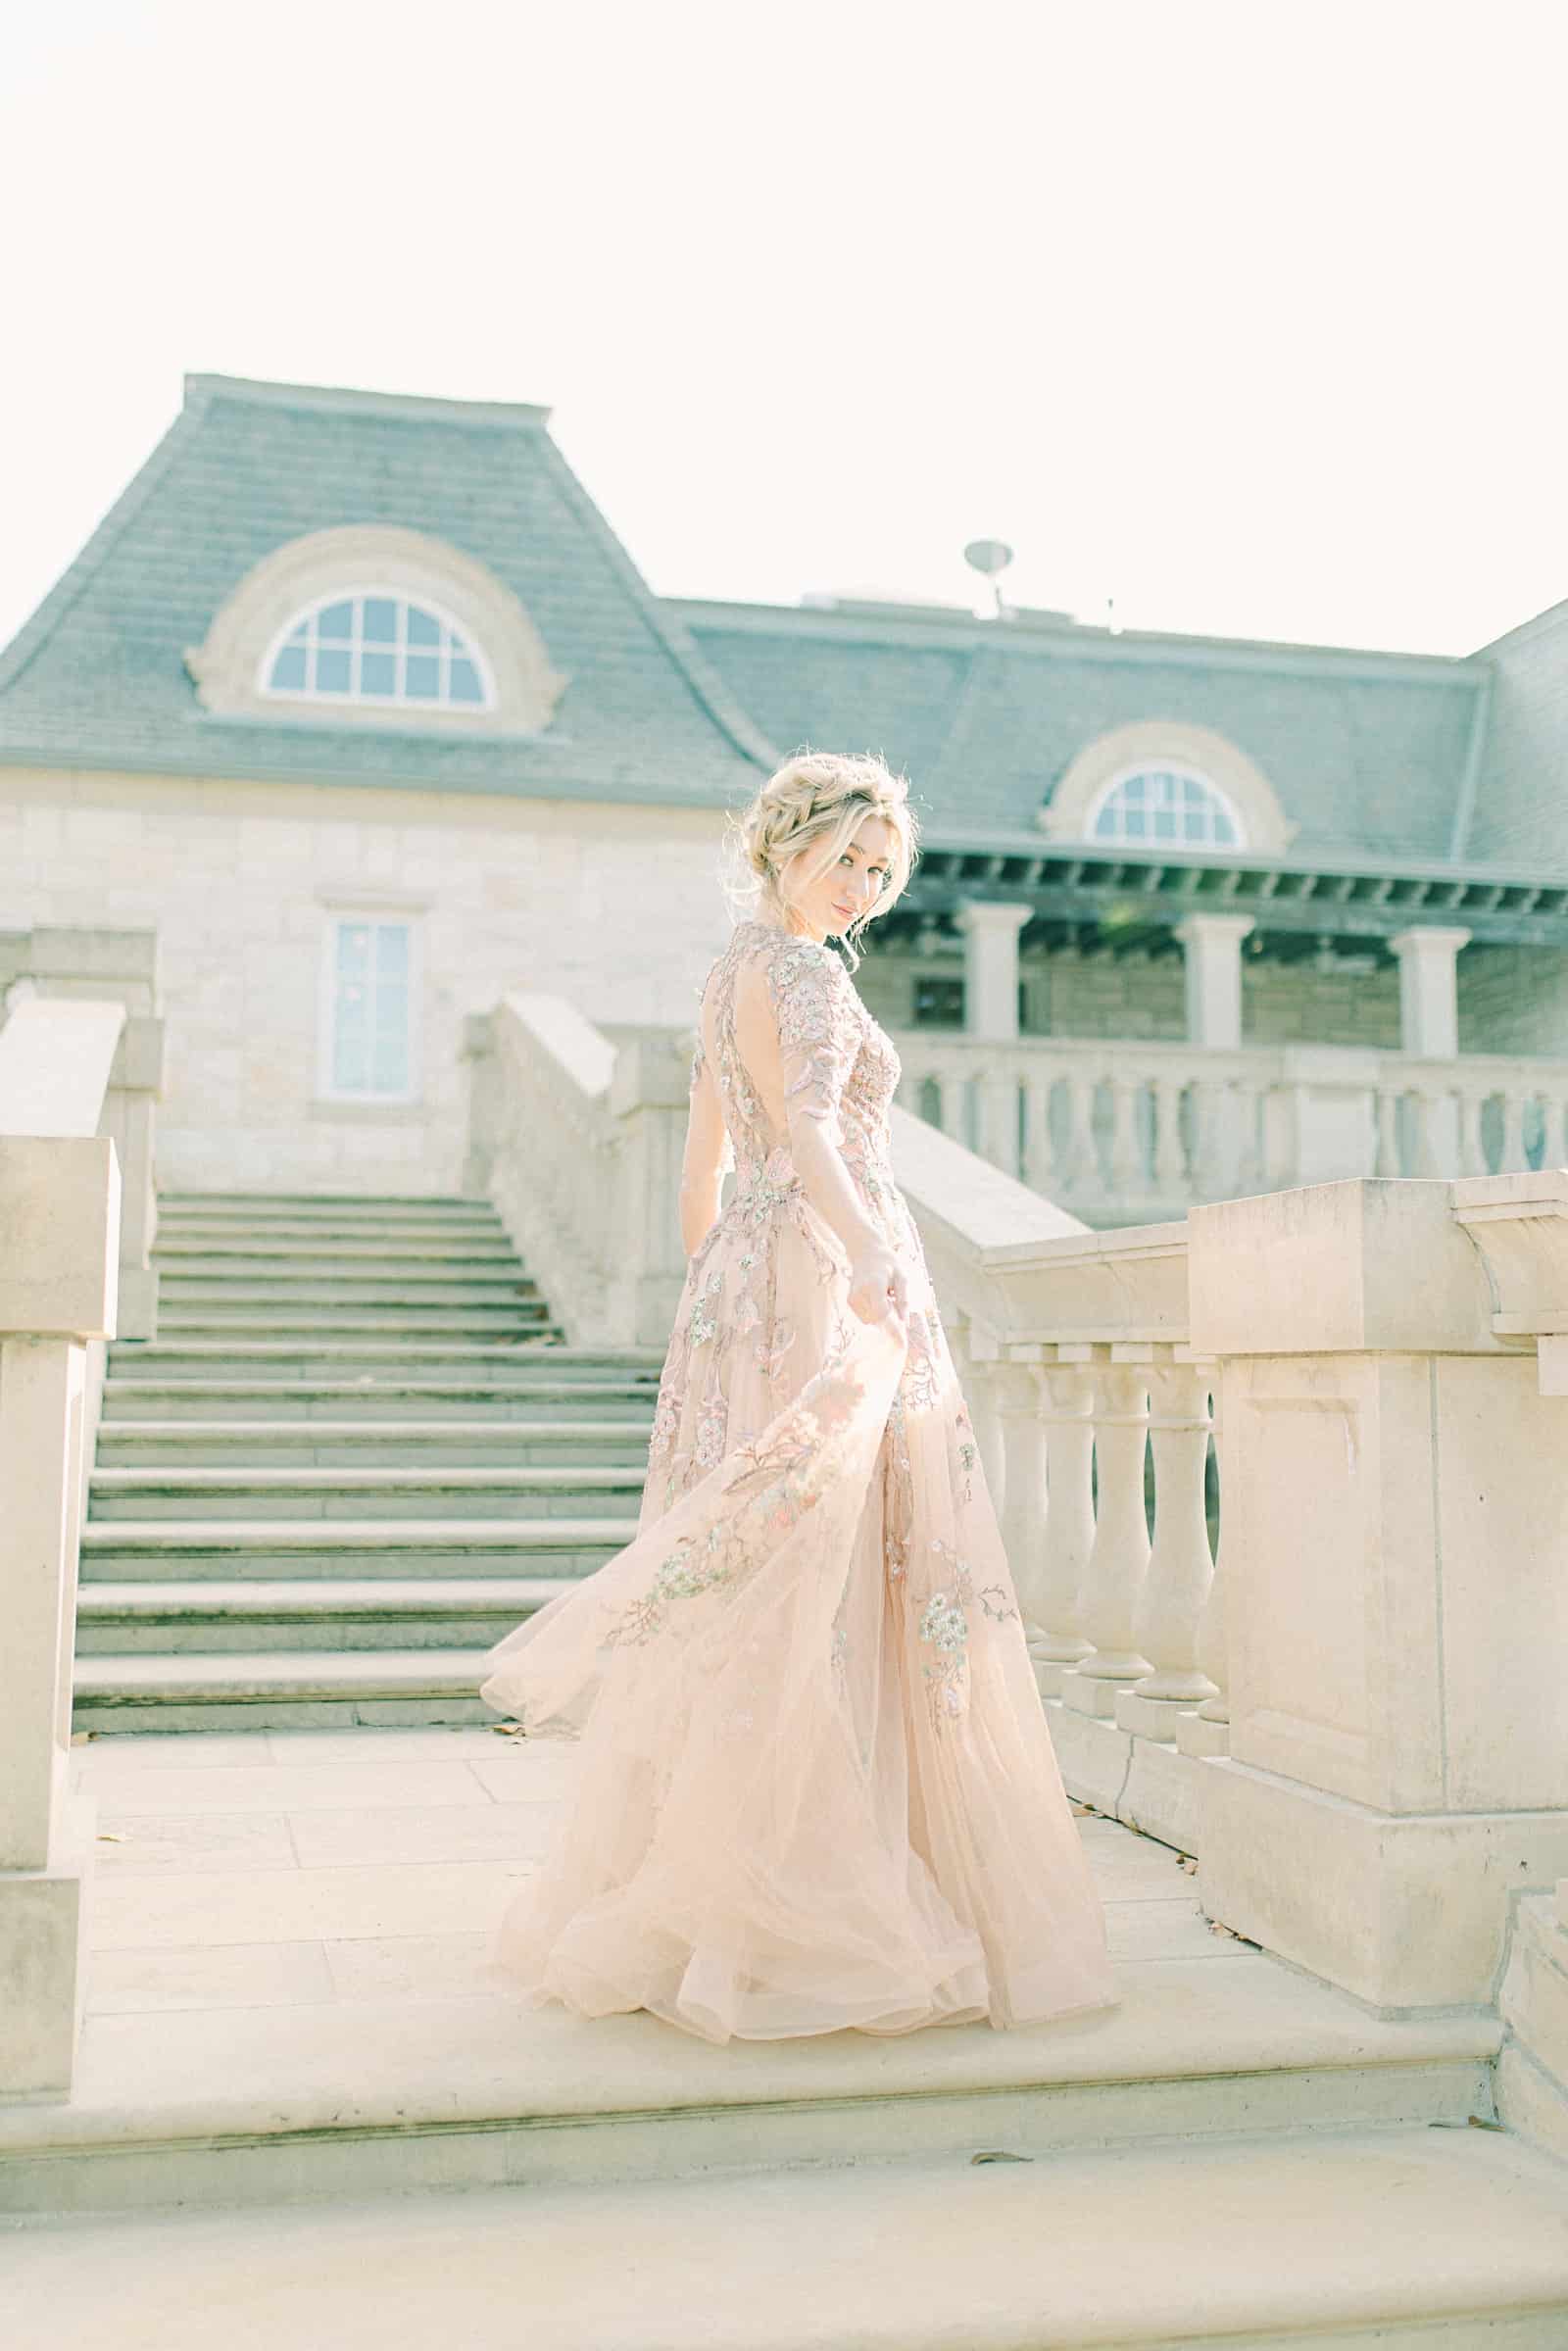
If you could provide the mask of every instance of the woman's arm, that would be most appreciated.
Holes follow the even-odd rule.
[[[693,1057],[688,1127],[684,1146],[679,1194],[683,1245],[688,1258],[694,1255],[718,1216],[723,1176],[728,1158],[727,1136],[713,1075],[700,1038]]]
[[[851,1261],[851,1306],[861,1320],[877,1321],[892,1307],[901,1318],[906,1310],[906,1276],[879,1226],[872,1219],[843,1156],[839,1102],[858,1051],[859,1035],[848,976],[830,950],[809,946],[778,958],[769,966],[769,986],[777,1026],[783,1073],[785,1113],[792,1158],[807,1196],[840,1240]]]

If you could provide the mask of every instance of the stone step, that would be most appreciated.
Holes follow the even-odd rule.
[[[1432,2163],[1523,2161],[1507,2139],[1467,2129],[1469,2115],[1492,2121],[1489,2071],[1500,2031],[1488,2011],[1387,2021],[1259,1953],[1122,1961],[1117,2008],[1005,2033],[975,2025],[889,2035],[852,2032],[712,2046],[643,2012],[584,2020],[556,2007],[522,2009],[507,1983],[460,1967],[455,1947],[447,1963],[458,1989],[442,1997],[440,1964],[417,1984],[424,1996],[300,1997],[231,2007],[87,2016],[72,2099],[0,2109],[0,2210],[36,2212],[315,2199],[510,2182],[527,2187],[701,2178],[707,2193],[715,2172],[868,2164],[894,2156],[959,2161],[993,2150],[1027,2159],[976,2172],[1034,2179],[1033,2218],[1010,2237],[1012,2259],[1038,2242],[1064,2261],[1075,2239],[1054,2204],[1048,2163],[1086,2168],[1103,2148],[1157,2142],[1174,2178],[1200,2178],[1210,2142],[1250,2133],[1230,2187],[1195,2199],[1226,2232],[1227,2258],[1200,2267],[1179,2246],[1159,2272],[1174,2295],[1221,2291],[1259,2216],[1235,2203],[1245,2180],[1282,2134],[1313,2133],[1325,2188],[1344,2161],[1319,2133],[1410,2129],[1411,2150]],[[180,1959],[205,1939],[291,1944],[301,1937],[484,1935],[534,1861],[520,1822],[514,1867],[472,1860],[268,1870],[264,1886],[234,1868],[107,1877],[95,1887],[95,1947]],[[333,1661],[231,1658],[137,1665],[169,1692],[212,1690],[226,1675],[238,1722],[246,1693],[316,1687],[302,1678]],[[1107,2229],[1099,2290],[1109,2295],[1157,2219],[1158,2202],[1111,2195],[1102,2180],[1093,2200]],[[355,1659],[360,1691],[341,1706],[395,1709],[431,1660],[390,1653]],[[1363,2248],[1396,2221],[1402,2202],[1396,2174],[1363,2180]],[[476,1764],[487,1786],[523,1792],[536,1758],[517,1753],[513,1765]],[[239,1771],[255,1792],[203,1797],[203,1810],[268,1807],[267,1773]],[[1309,2243],[1338,2259],[1341,2230],[1294,2203]],[[889,2246],[888,2273],[919,2242],[964,2236],[956,2219]],[[125,1688],[123,1661],[83,1660],[91,1684]],[[1534,2169],[1556,2182],[1555,2251],[1568,2280],[1561,2172]],[[144,1781],[133,1810],[156,1819],[179,1807]],[[859,2337],[818,2327],[797,2340],[847,2348]],[[710,2232],[697,2272],[706,2293],[721,2232]],[[942,2339],[945,2351],[971,2351],[961,2315]],[[103,1825],[125,1779],[99,1782]],[[625,2337],[585,2329],[583,2351]],[[684,2340],[728,2344],[708,2323]],[[803,2242],[786,2229],[776,2241],[799,2263]],[[1442,2237],[1426,2245],[1427,2264],[1442,2270]]]
[[[511,1270],[521,1265],[517,1254],[508,1240],[412,1241],[395,1248],[361,1240],[283,1241],[244,1238],[222,1243],[202,1239],[169,1241],[161,1232],[152,1257],[165,1279],[189,1276],[245,1278],[279,1271],[397,1277],[407,1270],[426,1270],[455,1279],[471,1270],[482,1273],[497,1266]]]
[[[497,1576],[491,1579],[292,1581],[83,1584],[79,1589],[77,1657],[170,1655],[186,1658],[229,1651],[255,1652],[261,1642],[271,1652],[386,1650],[467,1651],[491,1646],[558,1592],[571,1588],[571,1578]]]
[[[492,1201],[477,1197],[318,1192],[308,1193],[159,1192],[160,1219],[279,1213],[316,1220],[337,1217],[349,1222],[368,1215],[393,1214],[412,1219],[447,1221],[479,1219],[498,1222],[498,1213]]]
[[[577,1578],[592,1572],[627,1543],[635,1531],[629,1512],[614,1515],[480,1519],[210,1519],[87,1521],[81,1532],[81,1582],[225,1580],[361,1579],[382,1571],[391,1578],[476,1577],[490,1570]]]
[[[518,1269],[457,1277],[427,1271],[397,1275],[349,1273],[329,1276],[309,1270],[297,1272],[281,1267],[268,1274],[223,1279],[165,1272],[160,1275],[160,1323],[172,1313],[187,1320],[200,1309],[217,1308],[224,1313],[256,1311],[264,1315],[270,1307],[284,1307],[291,1318],[300,1310],[349,1308],[355,1312],[382,1305],[404,1311],[444,1307],[504,1310],[521,1303],[543,1310],[538,1285]]]
[[[145,1520],[270,1520],[433,1518],[448,1521],[469,1516],[492,1519],[636,1514],[646,1478],[640,1464],[606,1467],[379,1468],[356,1467],[149,1470],[117,1468],[95,1471],[90,1481],[88,1523],[98,1525]]]
[[[104,1388],[100,1445],[113,1428],[149,1422],[194,1426],[265,1420],[264,1426],[337,1420],[395,1428],[440,1418],[471,1424],[481,1420],[503,1425],[547,1414],[554,1425],[574,1425],[583,1420],[645,1433],[650,1427],[656,1385],[646,1373],[640,1381],[553,1381],[528,1374],[503,1386],[480,1378],[469,1381],[365,1376],[360,1380],[316,1381],[108,1378]]]
[[[396,1345],[435,1347],[486,1342],[514,1349],[524,1345],[550,1346],[564,1339],[560,1327],[541,1316],[534,1318],[523,1308],[467,1315],[453,1309],[381,1309],[370,1315],[290,1313],[281,1307],[274,1317],[218,1315],[161,1317],[161,1335],[171,1343],[243,1344],[260,1339],[301,1350],[325,1343],[351,1347],[357,1340],[369,1348],[386,1343],[385,1335],[397,1331],[409,1335]],[[327,1333],[341,1334],[336,1340],[326,1340]]]
[[[279,1468],[345,1466],[382,1468],[438,1466],[479,1467],[500,1462],[515,1466],[643,1466],[647,1458],[647,1422],[578,1420],[563,1424],[549,1419],[401,1421],[389,1426],[370,1421],[294,1420],[230,1420],[209,1425],[198,1422],[112,1418],[100,1425],[96,1453],[97,1469],[270,1466]]]
[[[663,1357],[655,1349],[568,1347],[555,1335],[511,1339],[402,1339],[299,1341],[262,1337],[114,1342],[108,1352],[109,1375],[210,1381],[226,1377],[289,1381],[342,1378],[368,1379],[447,1376],[489,1380],[558,1382],[586,1374],[646,1379],[656,1391]]]
[[[258,1649],[254,1644],[242,1650],[207,1654],[161,1651],[134,1655],[76,1655],[74,1674],[73,1729],[184,1733],[236,1729],[495,1723],[498,1717],[477,1695],[488,1647]]]
[[[511,1240],[500,1218],[465,1220],[449,1224],[388,1218],[342,1220],[255,1216],[231,1218],[160,1219],[154,1247],[161,1251],[168,1246],[225,1253],[232,1248],[252,1246],[283,1249],[314,1248],[351,1251],[386,1249],[391,1252],[513,1249]]]
[[[410,2351],[446,2341],[523,2342],[537,2351],[1561,2351],[1568,2338],[1568,2252],[1560,2220],[1562,2183],[1545,2160],[1510,2137],[1462,2130],[1365,2130],[1178,2146],[1095,2148],[989,2163],[978,2119],[967,2146],[878,2161],[608,2183],[533,2178],[539,2161],[505,2162],[521,2131],[501,2132],[486,2185],[460,2196],[429,2191],[352,2205],[318,2192],[309,2207],[94,2214],[7,2235],[10,2283],[28,2344],[156,2343],[161,2351],[205,2351],[209,2315],[247,2289],[226,2329],[235,2351],[296,2351],[331,2338]],[[84,2148],[31,2167],[38,2180],[107,2200],[120,2174],[192,2176],[201,2158],[165,2139],[135,2154]],[[368,2182],[391,2150],[373,2140],[359,2169]],[[526,2307],[526,2339],[497,2319]],[[241,2140],[225,2167],[238,2174],[253,2145]],[[301,2174],[327,2173],[325,2153],[312,2153]]]

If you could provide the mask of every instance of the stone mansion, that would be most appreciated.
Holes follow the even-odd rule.
[[[879,751],[909,776],[927,846],[910,892],[873,937],[858,984],[902,1046],[907,1105],[1098,1226],[1181,1213],[1191,1202],[1342,1174],[1488,1173],[1561,1162],[1568,1053],[1568,603],[1462,658],[1109,630],[1044,609],[999,612],[812,596],[791,609],[655,596],[551,438],[546,410],[192,375],[178,418],[0,661],[0,937],[52,927],[154,933],[169,1036],[158,1176],[174,1189],[452,1190],[463,1171],[466,1019],[513,989],[556,990],[610,1028],[683,1021],[728,924],[715,873],[723,817],[794,745]]]

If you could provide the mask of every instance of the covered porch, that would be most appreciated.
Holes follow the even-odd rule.
[[[861,992],[900,1045],[905,1105],[1098,1226],[1179,1213],[1199,1201],[1350,1176],[1485,1175],[1556,1165],[1568,1156],[1568,884],[1503,872],[1349,859],[1293,864],[1205,852],[1059,848],[1034,843],[927,848],[910,890],[881,927],[860,977]]]

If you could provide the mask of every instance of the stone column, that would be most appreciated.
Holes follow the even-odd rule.
[[[1190,1213],[1190,1347],[1221,1361],[1230,1755],[1204,1757],[1199,1893],[1207,1915],[1379,2008],[1492,2003],[1516,1891],[1552,1888],[1568,1870],[1568,1744],[1561,1733],[1568,1654],[1562,1531],[1568,1524],[1568,1404],[1539,1390],[1537,1359],[1506,1340],[1529,1319],[1481,1257],[1502,1258],[1494,1224],[1461,1225],[1488,1205],[1487,1187],[1353,1179],[1201,1207]],[[1516,1209],[1518,1249],[1544,1313],[1557,1311],[1568,1262],[1568,1180],[1503,1179],[1544,1199]]]
[[[87,1342],[115,1336],[121,1197],[115,1147],[107,1137],[0,1137],[0,1586],[5,1621],[0,1654],[0,2097],[67,2095],[71,2087],[83,2000],[79,1958],[83,1903],[93,1856],[94,1805],[72,1779],[70,1742],[78,1541],[87,1438]]]
[[[1404,1053],[1432,1061],[1453,1062],[1458,1057],[1456,957],[1472,935],[1467,928],[1415,925],[1394,936],[1390,943],[1399,958],[1401,1048]],[[1462,1101],[1457,1090],[1443,1084],[1420,1087],[1421,1162],[1411,1173],[1452,1178],[1467,1172]],[[1525,1166],[1522,1149],[1513,1164]]]
[[[1031,906],[969,900],[959,906],[956,920],[965,937],[965,1027],[968,1035],[1001,1041],[1014,1041],[1018,1035],[1018,938],[1035,911]]]
[[[1215,1051],[1235,1051],[1242,1044],[1241,942],[1254,929],[1254,916],[1205,911],[1192,914],[1174,927],[1185,951],[1187,1024],[1189,1042]]]
[[[1471,940],[1469,929],[1417,925],[1394,935],[1389,942],[1400,960],[1401,1051],[1425,1059],[1452,1060],[1458,1055],[1456,962],[1458,951]]]

